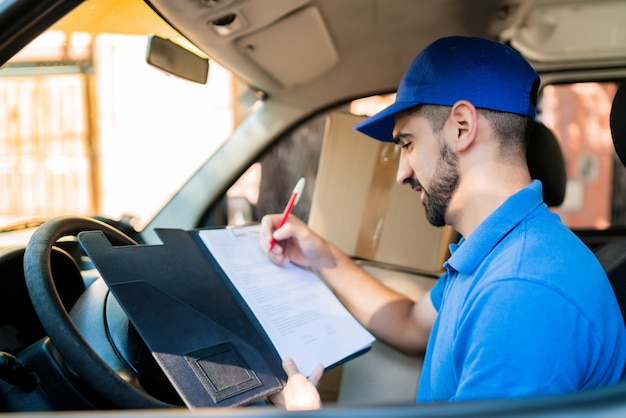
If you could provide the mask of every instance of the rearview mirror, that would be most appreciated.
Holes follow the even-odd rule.
[[[148,40],[148,44],[146,54],[146,62],[151,65],[161,70],[184,79],[203,84],[207,84],[209,64],[208,59],[200,56],[168,39],[162,38],[155,35],[151,35]]]

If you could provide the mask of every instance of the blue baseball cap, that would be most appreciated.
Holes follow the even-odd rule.
[[[477,37],[452,36],[439,39],[427,46],[413,61],[404,75],[397,91],[395,102],[385,109],[355,126],[356,130],[377,140],[391,142],[395,121],[394,114],[421,104],[427,104],[451,106],[459,100],[467,100],[476,107],[529,116],[534,119],[536,114],[536,100],[539,83],[539,76],[525,59],[515,50],[499,42]]]

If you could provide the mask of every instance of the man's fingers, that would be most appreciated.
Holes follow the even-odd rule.
[[[300,373],[295,363],[291,357],[287,357],[283,359],[283,368],[286,373],[288,377],[290,377],[296,374]],[[323,364],[318,364],[308,378],[308,379],[313,385],[317,386],[323,374],[324,370]]]
[[[324,370],[324,369],[323,365],[319,364],[318,364],[311,374],[308,379],[313,385],[317,386],[323,374]]]
[[[286,356],[283,360],[283,368],[288,377],[290,377],[294,375],[299,373],[299,371],[295,363],[292,358]]]

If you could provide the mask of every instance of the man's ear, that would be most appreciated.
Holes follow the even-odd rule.
[[[456,148],[458,152],[465,151],[472,144],[475,138],[478,127],[478,113],[476,107],[471,103],[465,100],[460,100],[453,105],[451,110],[450,117],[456,131]]]

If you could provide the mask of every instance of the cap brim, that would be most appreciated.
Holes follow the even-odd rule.
[[[395,123],[395,115],[399,112],[420,104],[419,102],[396,102],[383,110],[355,126],[354,129],[377,140],[385,142],[391,142],[393,139],[393,131]]]

